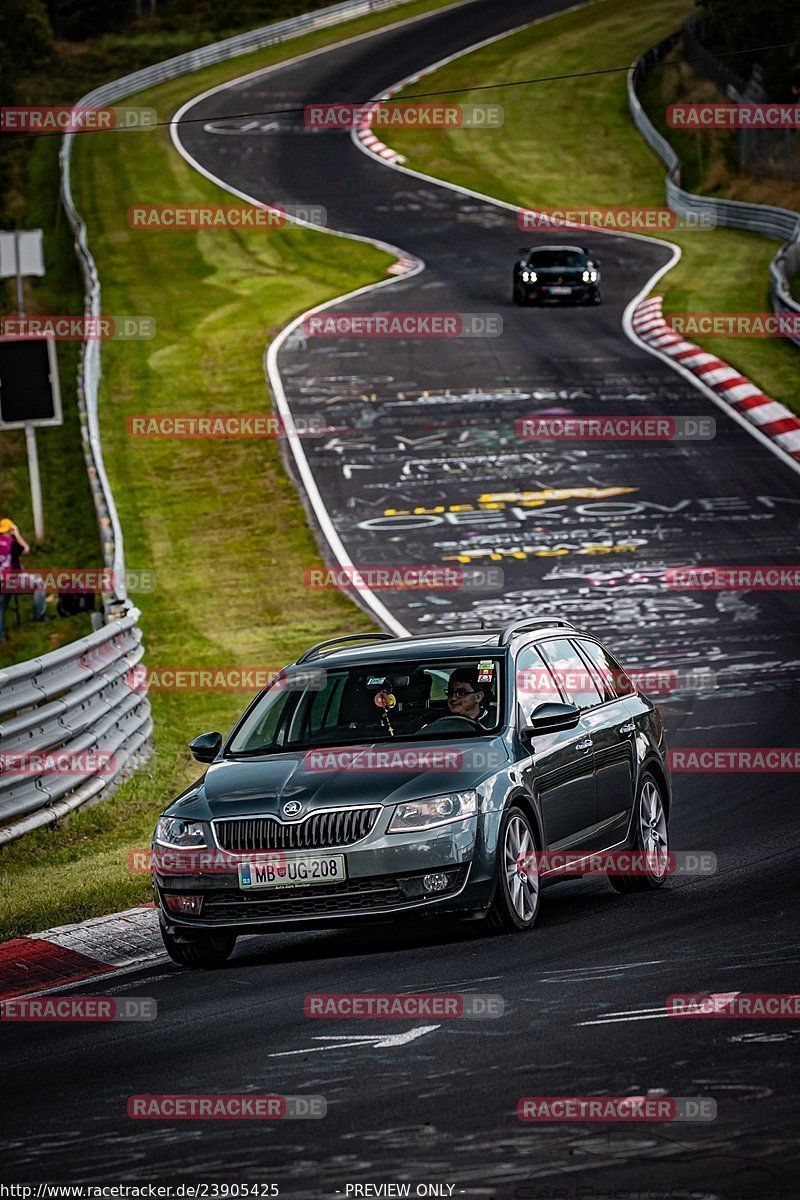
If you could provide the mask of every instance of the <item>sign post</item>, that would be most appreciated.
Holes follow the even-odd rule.
[[[37,412],[34,405],[35,419],[9,420],[7,399],[9,378],[0,364],[0,429],[23,426],[25,430],[35,541],[41,543],[44,538],[44,526],[40,476],[35,428],[36,424],[61,424],[61,417],[57,370],[55,354],[48,351],[48,378],[52,400],[51,411]],[[23,275],[44,276],[43,231],[39,230],[0,232],[0,279],[15,275],[18,315],[24,317]],[[24,390],[26,381],[17,378],[12,365],[10,382],[12,390]],[[18,398],[15,394],[11,399],[11,407],[18,408]],[[8,355],[3,355],[0,361],[3,365],[8,362]]]

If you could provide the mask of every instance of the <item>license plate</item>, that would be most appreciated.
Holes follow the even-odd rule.
[[[321,856],[286,857],[282,862],[276,857],[276,862],[238,864],[239,883],[242,889],[296,887],[345,881],[347,877],[345,855],[327,855]]]
[[[552,294],[561,295],[567,295],[571,294],[572,288],[564,286],[553,286],[548,289]]]

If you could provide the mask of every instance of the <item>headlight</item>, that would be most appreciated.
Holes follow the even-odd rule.
[[[155,838],[158,843],[169,846],[187,848],[207,846],[203,824],[199,822],[188,822],[172,817],[161,817],[158,821],[155,834]]]
[[[592,282],[595,282],[598,278],[598,272],[595,270],[591,270],[590,273],[590,278]]]
[[[537,279],[537,275],[535,271],[531,270],[524,270],[522,273],[522,278],[524,282],[535,282]]]
[[[590,282],[590,273],[588,270],[584,270],[582,274],[582,278],[583,282]]]
[[[399,804],[389,825],[388,832],[419,831],[476,815],[478,808],[478,797],[476,791],[472,790],[419,801]]]

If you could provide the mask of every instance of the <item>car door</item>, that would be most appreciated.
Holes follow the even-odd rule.
[[[626,698],[632,685],[618,666],[601,645],[587,638],[571,638],[592,671],[603,696],[603,704],[585,713],[588,732],[592,739],[598,806],[598,844],[611,846],[624,837],[632,804],[635,773],[635,724]]]
[[[575,728],[522,740],[532,755],[521,764],[523,779],[527,787],[539,800],[546,849],[561,849],[571,845],[593,849],[592,828],[597,822],[597,806],[590,738],[582,720]],[[517,714],[522,729],[535,709],[541,703],[563,702],[568,699],[535,645],[530,644],[518,653],[516,669]]]

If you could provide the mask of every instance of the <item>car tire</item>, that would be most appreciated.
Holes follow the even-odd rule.
[[[519,306],[523,306],[525,302],[523,294],[520,288],[514,285],[512,292],[512,304]]]
[[[645,872],[638,871],[634,874],[608,874],[608,879],[614,889],[625,894],[653,890],[662,886],[668,877],[668,836],[667,817],[662,787],[649,772],[642,776],[634,812],[636,826],[634,851],[649,855]]]
[[[602,300],[600,292],[596,291],[594,294],[592,302],[596,305],[601,304]]]
[[[193,968],[210,968],[221,967],[228,960],[236,944],[236,935],[224,933],[204,935],[184,941],[177,939],[162,926],[161,935],[166,950],[172,960],[182,966]]]
[[[512,805],[504,814],[498,839],[495,894],[486,918],[488,930],[495,933],[523,932],[533,927],[538,916],[539,904],[539,888],[538,865],[534,856],[524,876],[514,872],[514,865],[522,854],[536,855],[538,848],[532,823],[527,813],[520,807]]]

